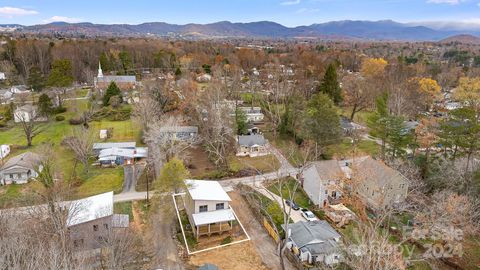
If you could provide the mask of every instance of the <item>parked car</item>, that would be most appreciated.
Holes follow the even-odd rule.
[[[302,216],[308,221],[314,221],[319,219],[309,210],[304,208],[303,208],[302,207],[301,212]]]
[[[300,208],[295,202],[288,200],[285,201],[287,205],[291,207],[292,209],[296,211],[300,209]]]

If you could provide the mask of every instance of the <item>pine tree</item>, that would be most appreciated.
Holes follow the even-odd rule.
[[[121,92],[117,85],[116,86],[115,82],[111,82],[108,88],[107,89],[105,94],[103,98],[103,104],[104,106],[108,106],[109,104],[110,98],[114,96],[120,96],[121,94]]]
[[[74,80],[72,73],[72,65],[70,60],[68,59],[58,59],[60,60],[55,60],[52,65],[52,69],[47,81],[47,85],[55,87],[67,87],[71,86]]]
[[[235,117],[236,119],[237,134],[239,135],[243,135],[247,134],[248,128],[247,117],[244,111],[240,109],[236,109]]]
[[[46,94],[41,94],[39,98],[38,105],[39,111],[42,116],[48,116],[52,113],[53,109],[52,101],[51,101],[50,97]]]
[[[33,91],[39,92],[44,88],[45,84],[45,80],[40,70],[37,66],[33,66],[35,67],[30,68],[29,75],[27,83],[29,88],[35,90]]]
[[[341,92],[341,89],[338,81],[336,69],[334,64],[329,64],[327,68],[326,72],[322,80],[321,84],[318,88],[318,91],[322,93],[327,94],[333,101],[337,106],[343,100]]]

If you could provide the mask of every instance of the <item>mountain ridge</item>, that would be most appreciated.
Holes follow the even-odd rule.
[[[269,21],[260,21],[243,23],[239,22],[222,21],[204,24],[191,23],[187,24],[171,24],[164,22],[147,22],[139,24],[98,24],[87,22],[73,23],[57,22],[27,26],[15,25],[14,33],[45,35],[87,36],[171,36],[217,38],[320,38],[343,39],[410,41],[440,41],[456,35],[467,34],[479,34],[466,31],[437,30],[424,26],[404,24],[390,20],[371,21],[353,20],[343,20],[292,27],[288,27],[278,23]],[[13,25],[0,25],[11,30]]]

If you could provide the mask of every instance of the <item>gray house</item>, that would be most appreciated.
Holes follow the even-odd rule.
[[[28,180],[35,178],[38,176],[37,170],[42,171],[41,162],[41,157],[37,154],[30,152],[26,152],[16,156],[9,159],[0,169],[0,174],[1,184],[4,185],[15,183],[16,184],[24,184],[28,182]]]
[[[296,255],[301,262],[312,264],[322,263],[327,265],[331,265],[339,262],[340,258],[340,252],[338,245],[341,237],[335,229],[330,226],[329,223],[324,220],[318,220],[309,222],[301,221],[293,224],[289,224],[288,229],[288,233],[287,246],[294,255]],[[285,229],[285,224],[281,226]]]
[[[356,193],[363,199],[368,206],[374,209],[378,209],[398,204],[404,201],[407,196],[408,188],[408,180],[401,174],[388,166],[381,161],[376,160],[370,157],[367,157],[358,162],[353,164],[353,170],[352,179],[355,184]]]
[[[251,135],[242,135],[238,136],[238,143],[237,156],[244,156],[255,157],[268,155],[269,153],[267,146],[267,141],[262,134],[253,134]]]
[[[164,136],[169,139],[174,140],[182,140],[180,141],[192,140],[196,138],[198,134],[198,127],[194,126],[165,126],[160,128],[160,136]]]
[[[325,207],[330,204],[334,204],[338,203],[341,197],[341,189],[340,184],[344,174],[336,160],[326,160],[324,161],[320,161],[314,162],[304,170],[300,176],[300,181],[304,190],[315,205]]]

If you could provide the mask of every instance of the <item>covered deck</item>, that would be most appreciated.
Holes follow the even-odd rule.
[[[231,209],[226,209],[220,210],[198,213],[192,215],[195,226],[195,234],[198,240],[200,236],[206,235],[210,236],[211,234],[218,233],[222,233],[231,230],[233,225],[232,223],[235,219],[235,215]]]

